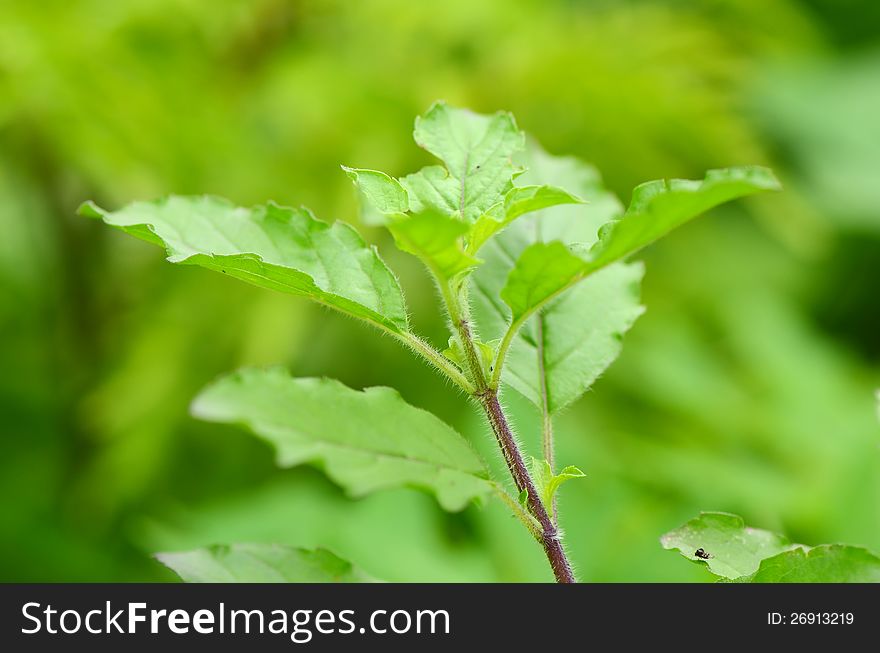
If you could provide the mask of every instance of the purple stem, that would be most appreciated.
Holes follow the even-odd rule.
[[[527,491],[529,509],[541,525],[541,542],[557,581],[561,583],[576,583],[575,577],[560,540],[559,530],[550,517],[538,494],[515,440],[495,391],[487,390],[477,395],[486,413],[513,479],[519,492]]]

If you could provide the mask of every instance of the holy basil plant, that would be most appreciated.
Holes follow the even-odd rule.
[[[395,486],[411,486],[432,493],[442,508],[456,512],[475,500],[492,497],[504,502],[544,550],[556,580],[575,581],[561,538],[555,496],[564,482],[584,476],[576,466],[557,464],[554,453],[553,417],[580,397],[619,354],[622,336],[643,311],[638,295],[643,268],[629,259],[639,250],[709,209],[732,199],[779,188],[771,171],[756,166],[710,170],[702,180],[660,180],[638,185],[627,208],[603,187],[596,170],[574,158],[549,155],[520,131],[510,113],[483,115],[437,103],[415,121],[414,140],[439,162],[399,178],[371,169],[343,167],[364,201],[364,221],[387,228],[398,248],[418,258],[432,275],[448,318],[449,340],[440,347],[414,334],[399,281],[374,248],[349,224],[323,222],[306,209],[268,203],[244,209],[217,197],[169,197],[109,211],[87,202],[79,212],[165,249],[169,262],[205,267],[258,286],[305,297],[364,322],[402,343],[461,391],[463,407],[476,402],[490,426],[511,478],[491,478],[484,463],[460,433],[432,414],[408,404],[393,388],[379,387],[356,390],[332,380],[294,377],[279,369],[244,369],[214,382],[194,400],[193,413],[204,420],[240,424],[275,447],[279,466],[315,464],[354,497]],[[273,546],[235,545],[159,556],[185,580],[359,581],[368,576],[326,551]],[[521,393],[542,415],[542,451],[525,455],[500,398],[507,387]]]

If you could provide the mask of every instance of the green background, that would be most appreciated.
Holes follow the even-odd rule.
[[[541,550],[497,502],[449,516],[428,496],[413,490],[385,491],[353,503],[314,469],[276,470],[268,447],[237,429],[199,423],[188,416],[188,401],[210,380],[241,365],[284,364],[297,376],[329,375],[354,387],[395,385],[408,401],[452,422],[497,463],[490,435],[477,414],[433,373],[388,339],[302,300],[249,287],[203,270],[166,265],[159,250],[74,215],[77,205],[89,197],[110,208],[170,193],[215,193],[246,205],[268,200],[311,207],[320,217],[358,222],[357,198],[339,163],[405,174],[430,161],[411,141],[412,119],[439,98],[483,112],[507,109],[554,154],[571,153],[596,164],[624,201],[635,183],[659,177],[701,177],[706,168],[743,164],[772,165],[787,190],[718,209],[646,251],[645,314],[626,338],[623,355],[590,392],[558,420],[558,462],[580,466],[588,477],[565,485],[559,501],[570,554],[581,579],[599,581],[711,581],[709,574],[661,548],[657,538],[703,509],[730,511],[806,544],[841,541],[880,550],[880,434],[873,391],[880,385],[880,34],[880,3],[826,0],[612,2],[456,0],[434,3],[392,1],[14,0],[0,6],[0,581],[122,581],[174,579],[150,554],[220,542],[261,541],[328,547],[377,577],[392,580],[550,580]],[[412,258],[395,251],[387,234],[360,226],[402,278],[417,330],[439,346],[445,339],[429,281]],[[523,441],[535,453],[538,416],[512,391],[507,393]]]

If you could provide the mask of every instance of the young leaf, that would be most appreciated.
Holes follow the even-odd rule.
[[[513,220],[525,214],[564,204],[583,204],[584,200],[561,188],[550,185],[543,184],[517,187],[513,188],[505,195],[503,205],[504,225],[509,224]]]
[[[387,225],[400,249],[417,256],[442,280],[446,280],[479,264],[478,260],[464,251],[461,240],[462,236],[468,231],[468,225],[460,220],[429,210],[409,217],[404,217]]]
[[[781,189],[779,183],[770,169],[754,166],[709,170],[702,181],[676,179],[651,181],[640,185],[634,191],[630,205],[622,218],[603,227],[598,240],[590,252],[587,274],[632,254],[660,238],[679,226],[714,207],[737,198],[764,191]]]
[[[864,548],[837,544],[833,544],[807,548],[797,548],[763,560],[757,572],[749,576],[737,579],[737,582],[764,583],[880,583],[880,558]]]
[[[768,531],[746,527],[742,518],[732,514],[716,512],[704,512],[682,526],[662,536],[661,543],[665,549],[677,550],[687,559],[706,565],[713,574],[728,579],[735,579],[755,573],[759,568],[762,560],[799,546],[792,543],[783,536]],[[700,548],[709,557],[704,559],[695,554]]]
[[[554,475],[549,464],[546,460],[538,460],[532,456],[530,468],[534,481],[542,502],[549,510],[552,505],[556,493],[561,485],[565,482],[571,479],[585,477],[585,474],[578,468],[574,466],[567,466],[558,474]]]
[[[703,181],[679,180],[662,180],[645,183],[635,189],[630,207],[622,218],[604,225],[600,231],[598,241],[587,251],[575,246],[565,246],[560,242],[537,243],[527,248],[520,256],[500,294],[511,309],[515,326],[562,292],[587,276],[636,252],[682,224],[713,207],[730,200],[762,191],[779,189],[778,183],[768,168],[744,167],[709,171]]]
[[[448,347],[442,353],[445,357],[453,362],[461,369],[467,372],[468,368],[467,356],[462,346],[458,336],[454,335],[449,338],[448,343]],[[476,351],[484,376],[488,376],[491,372],[491,366],[494,360],[495,350],[492,344],[475,340],[474,343]]]
[[[191,551],[155,554],[157,559],[176,573],[184,582],[191,583],[350,583],[375,582],[375,580],[356,568],[352,564],[321,548],[312,550],[272,544],[235,544],[231,545],[216,545]]]
[[[367,222],[388,226],[400,248],[421,257],[434,273],[444,279],[469,271],[481,262],[473,256],[485,242],[521,215],[552,206],[582,202],[579,198],[560,188],[546,184],[513,187],[513,179],[517,171],[510,157],[522,148],[524,137],[509,114],[500,113],[487,116],[437,103],[423,116],[417,119],[414,134],[416,142],[442,160],[446,166],[430,166],[397,180],[381,172],[343,167],[359,189],[371,210],[365,210],[362,216]],[[410,221],[403,219],[406,214],[423,217]]]
[[[472,222],[496,203],[510,188],[515,169],[511,161],[512,155],[523,148],[524,137],[509,113],[499,113],[489,116],[477,114],[465,109],[453,108],[439,101],[433,105],[425,115],[416,119],[414,134],[416,143],[443,161],[449,174],[442,183],[436,172],[425,173],[415,180],[408,180],[408,190],[427,205],[436,207],[436,192],[447,201],[448,208],[453,208],[466,222]]]
[[[502,203],[497,204],[477,219],[472,228],[468,237],[468,251],[475,254],[487,240],[510,224],[515,219],[523,215],[554,206],[565,204],[574,204],[583,203],[583,200],[560,188],[548,185],[516,187],[507,192]]]
[[[408,193],[410,210],[415,213],[430,211],[435,211],[443,215],[461,217],[459,212],[461,195],[461,185],[459,181],[453,178],[443,166],[426,166],[420,171],[407,175],[399,180]]]
[[[89,202],[80,207],[80,214],[101,219],[107,224],[165,248],[170,262],[203,266],[263,287],[306,297],[397,334],[407,332],[408,324],[404,300],[397,280],[373,248],[369,247],[352,227],[339,221],[331,225],[317,219],[306,209],[293,209],[270,203],[248,209],[236,207],[225,200],[213,197],[188,197],[172,196],[155,202],[135,202],[118,211],[108,212]]]
[[[406,213],[409,209],[409,200],[407,191],[397,180],[382,172],[371,170],[350,168],[342,165],[342,168],[354,183],[371,206],[383,215],[390,215]]]
[[[566,245],[559,241],[553,241],[548,243],[540,242],[531,245],[523,251],[509,275],[500,296],[511,310],[513,323],[518,323],[579,278],[585,269],[584,254],[577,245]]]
[[[554,415],[577,400],[616,359],[622,348],[622,337],[645,310],[640,303],[640,286],[644,271],[642,263],[626,264],[618,263],[600,271],[557,299],[536,315],[521,329],[515,346],[511,347],[506,360],[506,382],[537,406]]]
[[[425,489],[434,493],[442,507],[451,511],[461,510],[472,500],[482,497],[491,490],[484,464],[459,434],[432,414],[409,405],[391,388],[375,387],[357,391],[331,379],[291,378],[284,370],[276,369],[246,369],[220,379],[204,390],[193,403],[192,411],[195,416],[209,421],[241,424],[276,447],[278,464],[284,468],[310,462],[320,465],[332,479],[354,496],[361,496],[379,489],[406,485]]]

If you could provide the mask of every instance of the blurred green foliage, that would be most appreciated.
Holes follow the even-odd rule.
[[[623,198],[638,181],[669,176],[699,177],[705,168],[742,164],[772,164],[788,191],[723,210],[682,230],[646,253],[645,316],[627,337],[623,355],[589,395],[563,415],[558,425],[559,463],[581,466],[588,477],[561,490],[563,523],[579,576],[598,581],[710,580],[659,547],[658,536],[701,510],[724,510],[805,543],[843,541],[880,550],[880,452],[872,389],[880,385],[880,267],[878,34],[867,30],[876,3],[816,0],[615,2],[458,0],[429,5],[410,2],[139,0],[15,1],[0,3],[0,494],[0,580],[159,580],[172,578],[149,554],[219,542],[262,541],[329,548],[375,576],[395,580],[549,580],[541,552],[501,505],[476,506],[450,517],[418,491],[387,491],[353,503],[314,469],[275,470],[269,448],[235,429],[197,423],[186,412],[190,400],[211,378],[241,365],[284,363],[296,376],[332,375],[352,386],[397,385],[408,401],[455,423],[497,465],[493,444],[476,411],[462,410],[454,392],[389,340],[300,300],[265,292],[200,270],[171,268],[154,249],[73,215],[86,197],[109,207],[171,193],[217,193],[244,205],[268,200],[308,205],[322,218],[357,221],[356,197],[339,163],[404,173],[429,161],[410,141],[412,119],[438,97],[483,112],[507,109],[553,153],[573,153],[596,164]],[[431,286],[412,258],[396,252],[383,234],[360,225],[402,277],[416,328],[437,345],[444,340]],[[537,450],[537,414],[511,391],[516,425],[533,452]]]

